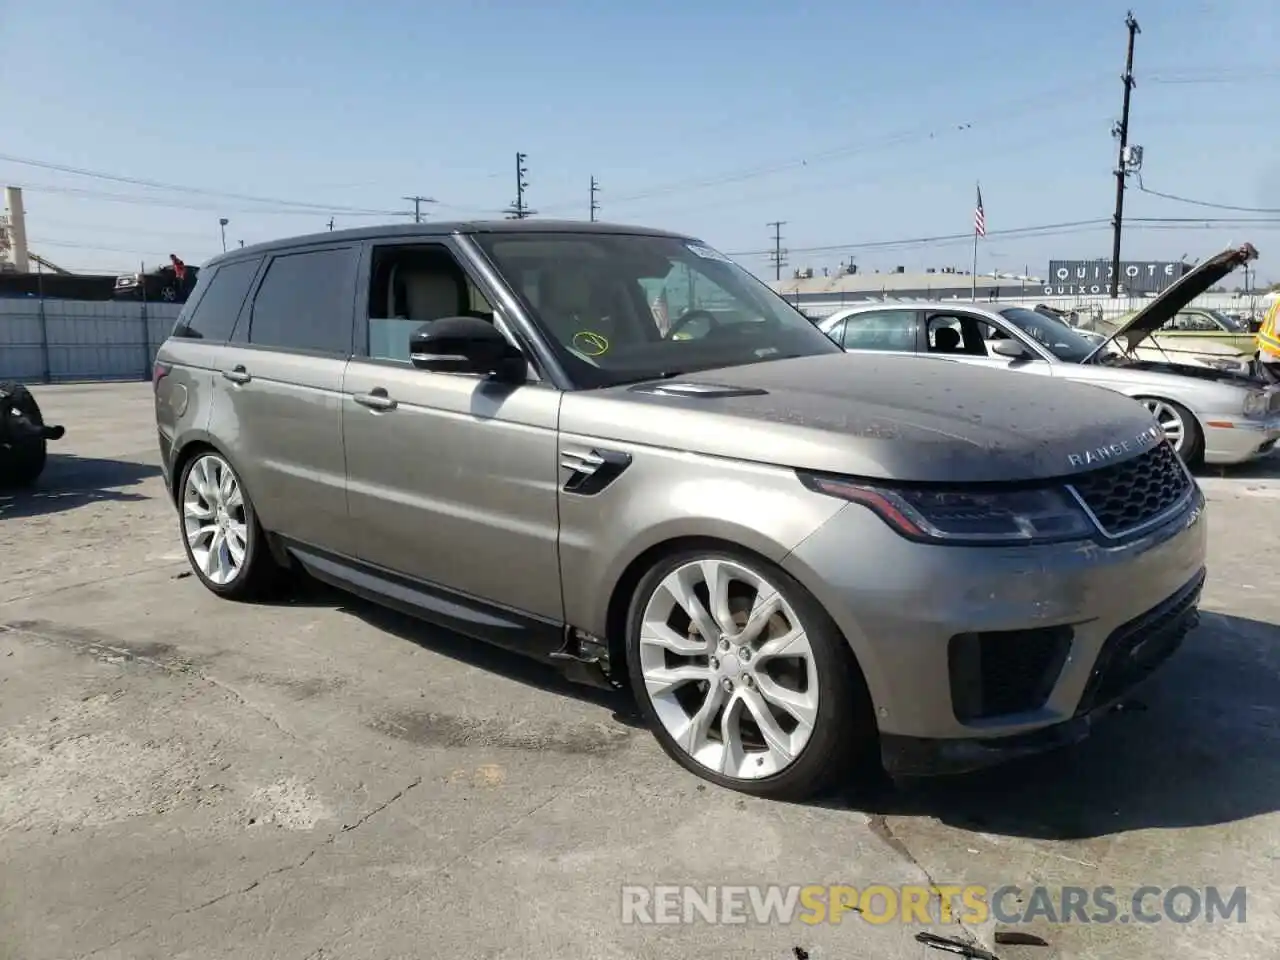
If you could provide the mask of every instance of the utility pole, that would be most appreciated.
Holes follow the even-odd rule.
[[[327,226],[329,231],[332,232],[334,229],[335,221],[334,217],[331,216],[328,222]]]
[[[599,191],[599,185],[596,178],[592,175],[590,185],[590,221],[595,222],[597,218],[596,215],[600,208],[600,206],[596,198]]]
[[[1129,168],[1140,165],[1141,149],[1136,147],[1136,158],[1132,155],[1128,145],[1128,139],[1131,93],[1135,83],[1133,75],[1133,60],[1136,35],[1141,32],[1139,25],[1130,10],[1125,21],[1128,32],[1127,54],[1125,72],[1122,78],[1124,89],[1121,121],[1112,133],[1119,139],[1118,161],[1115,172],[1116,182],[1116,196],[1113,226],[1113,243],[1110,298],[1114,299],[1118,297],[1120,274],[1121,243],[1124,196]]]
[[[524,219],[536,213],[527,207],[524,194],[529,185],[526,178],[528,172],[526,164],[527,155],[522,152],[516,152],[516,198],[513,204],[505,211],[507,219]]]
[[[422,219],[421,212],[421,204],[426,203],[436,203],[435,199],[414,195],[401,198],[414,204],[414,223],[421,223]]]
[[[770,260],[773,264],[775,268],[775,280],[780,281],[782,268],[785,263],[785,258],[786,252],[781,245],[782,238],[781,233],[781,228],[787,222],[783,221],[775,221],[767,224],[774,228],[774,249],[770,256]]]

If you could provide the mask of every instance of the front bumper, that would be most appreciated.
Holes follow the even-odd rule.
[[[1205,462],[1210,464],[1231,465],[1248,462],[1271,453],[1280,439],[1280,415],[1274,415],[1266,419],[1250,419],[1242,417],[1221,417],[1207,418],[1204,426],[1205,442]]]
[[[1122,543],[1077,543],[1028,547],[959,547],[914,543],[899,536],[866,508],[851,503],[786,557],[782,565],[810,589],[839,626],[857,658],[867,682],[882,739],[890,746],[924,740],[958,741],[947,748],[969,758],[993,752],[965,747],[961,742],[1016,738],[1061,725],[1073,725],[1040,736],[1051,740],[1088,724],[1080,718],[1102,707],[1094,674],[1119,636],[1168,604],[1191,597],[1184,614],[1194,610],[1205,565],[1207,529],[1199,490],[1189,508],[1156,529]],[[1006,739],[1000,754],[1035,744]],[[1108,685],[1105,697],[1113,699],[1117,691]]]
[[[895,777],[917,777],[964,773],[1079,743],[1088,736],[1095,722],[1113,711],[1126,692],[1143,681],[1181,646],[1182,640],[1199,623],[1198,602],[1205,578],[1203,572],[1162,604],[1112,633],[1096,663],[1088,688],[1075,714],[1068,720],[1022,734],[991,738],[932,739],[890,735],[881,737],[881,755],[886,772]]]

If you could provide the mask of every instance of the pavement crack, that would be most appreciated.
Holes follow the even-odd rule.
[[[867,818],[872,833],[903,859],[918,870],[925,878],[929,888],[935,895],[939,903],[940,912],[939,921],[948,916],[952,923],[956,924],[974,947],[981,947],[981,940],[962,920],[949,904],[944,908],[942,904],[942,894],[938,884],[929,869],[924,866],[907,845],[894,831],[883,814],[873,814]]]
[[[375,816],[382,812],[421,784],[423,778],[419,776],[388,799],[357,819],[353,824],[345,825],[325,842],[332,843],[338,835],[356,830]]]
[[[226,900],[252,892],[274,877],[303,868],[325,847],[334,844],[339,836],[354,831],[398,801],[422,783],[422,778],[418,777],[349,825],[345,824],[331,834],[296,861],[273,868],[246,884],[223,892],[200,903],[171,913],[168,917],[168,921],[200,912]],[[83,956],[80,960],[102,952],[153,927],[155,924],[147,924]]]

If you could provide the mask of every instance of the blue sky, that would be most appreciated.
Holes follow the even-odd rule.
[[[227,216],[230,244],[323,229],[333,208],[407,212],[406,194],[435,197],[432,219],[494,215],[513,200],[515,152],[528,154],[530,205],[541,214],[586,218],[591,176],[600,179],[603,219],[686,230],[733,254],[767,250],[771,220],[781,220],[791,266],[833,266],[852,254],[865,270],[970,265],[969,240],[887,249],[856,245],[970,232],[976,182],[981,180],[990,237],[982,244],[979,268],[1044,273],[1050,257],[1109,256],[1108,228],[1065,228],[1052,235],[999,237],[998,230],[1108,218],[1114,202],[1112,122],[1121,110],[1125,3],[1048,0],[902,0],[892,3],[810,0],[794,7],[764,0],[623,3],[408,0],[169,4],[99,0],[0,1],[0,88],[6,92],[3,155],[207,190],[178,194],[0,160],[0,179],[25,186],[32,249],[67,267],[117,270],[177,252],[195,264],[220,250],[218,217]],[[1241,207],[1280,208],[1280,53],[1280,7],[1241,0],[1163,0],[1140,7],[1131,141],[1145,147],[1143,178],[1149,189]],[[1262,253],[1258,276],[1280,281],[1280,214],[1271,223],[1211,228],[1173,223],[1126,230],[1125,258],[1197,258],[1235,241],[1252,240]],[[1129,190],[1127,218],[1262,217],[1185,205]],[[301,212],[211,194],[239,194],[318,206]],[[340,228],[391,219],[332,211]]]

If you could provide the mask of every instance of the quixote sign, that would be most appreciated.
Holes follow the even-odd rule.
[[[1048,279],[1042,290],[1045,295],[1109,295],[1112,272],[1110,260],[1050,260]],[[1152,261],[1122,261],[1120,265],[1119,293],[1137,295],[1160,292],[1191,269],[1190,265],[1180,262]]]

